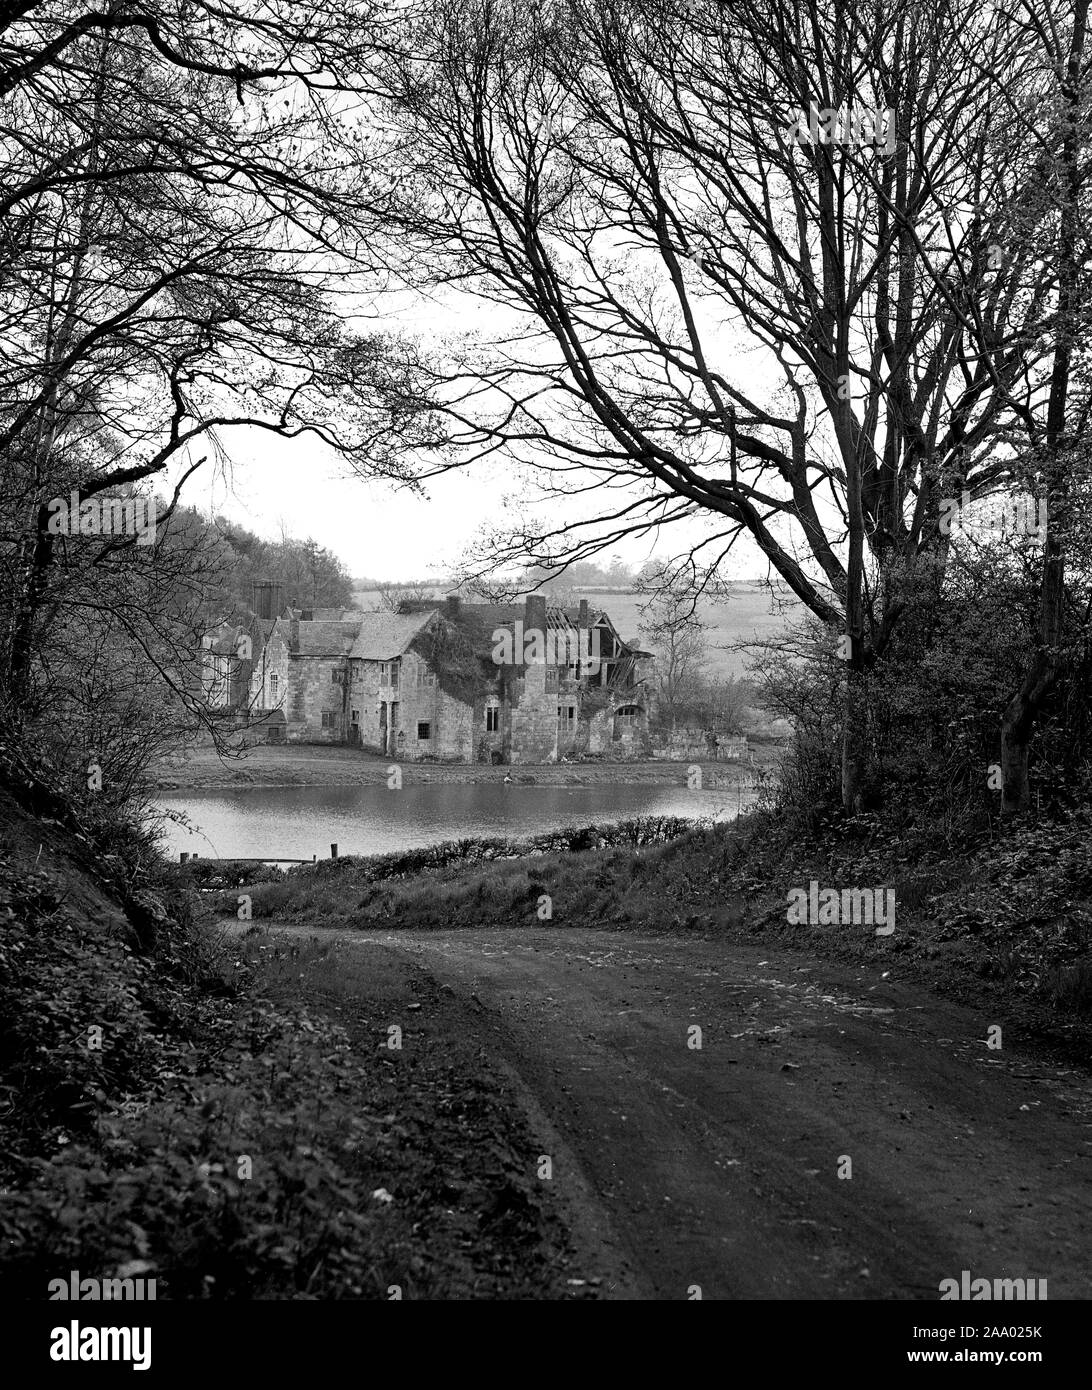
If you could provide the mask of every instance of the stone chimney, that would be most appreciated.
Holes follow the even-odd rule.
[[[259,619],[273,620],[282,614],[284,606],[284,585],[271,581],[260,581],[252,585],[251,609]]]
[[[579,603],[578,626],[578,631],[583,632],[588,628],[589,622],[589,608],[587,599],[581,599]]]
[[[524,627],[526,633],[537,631],[543,634],[542,640],[544,641],[547,629],[546,604],[546,595],[534,594],[526,595],[525,604]]]
[[[444,603],[444,613],[447,618],[453,621],[458,621],[461,611],[461,597],[457,593],[446,595]]]

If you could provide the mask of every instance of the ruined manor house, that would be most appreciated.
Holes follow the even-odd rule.
[[[577,607],[549,607],[544,596],[532,595],[517,604],[470,603],[454,596],[441,601],[404,601],[395,613],[332,609],[301,610],[284,606],[279,585],[255,585],[254,612],[243,624],[224,624],[204,638],[201,673],[204,702],[262,740],[351,745],[399,759],[507,763],[542,763],[584,754],[623,758],[648,755],[648,654],[620,637],[608,615],[582,600]]]

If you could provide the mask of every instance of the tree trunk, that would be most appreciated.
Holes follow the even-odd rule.
[[[1002,718],[1001,734],[1002,815],[1009,816],[1025,811],[1030,803],[1029,748],[1038,715],[1057,678],[1059,667],[1059,648],[1064,597],[1064,556],[1056,539],[1048,537],[1047,548],[1058,552],[1046,559],[1043,588],[1043,608],[1040,623],[1043,640],[1021,685],[1007,705]]]
[[[1075,0],[1074,25],[1062,88],[1069,125],[1062,148],[1066,195],[1061,212],[1058,241],[1059,302],[1046,424],[1044,481],[1047,503],[1037,649],[1022,683],[1003,713],[1001,732],[1002,815],[1014,815],[1026,809],[1030,801],[1028,754],[1035,723],[1059,672],[1063,634],[1066,556],[1063,541],[1069,510],[1069,484],[1065,454],[1068,398],[1072,371],[1073,347],[1081,306],[1079,302],[1078,201],[1082,183],[1080,164],[1081,74],[1090,0]]]
[[[866,719],[864,681],[864,527],[861,468],[848,430],[849,404],[848,398],[837,422],[842,455],[846,465],[847,489],[848,557],[845,608],[845,637],[848,643],[845,693],[843,707],[841,789],[843,809],[852,813],[858,811],[865,760]],[[848,382],[848,358],[844,353],[839,364]]]

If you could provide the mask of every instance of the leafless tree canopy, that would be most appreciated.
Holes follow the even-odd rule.
[[[498,332],[445,362],[436,374],[456,439],[469,449],[535,451],[540,482],[568,505],[557,522],[527,521],[482,549],[490,556],[527,552],[559,565],[624,537],[698,518],[705,529],[691,553],[713,572],[741,536],[751,537],[780,579],[814,614],[846,634],[848,725],[856,723],[858,678],[884,653],[906,608],[942,584],[950,543],[940,523],[943,500],[1016,486],[1051,491],[1050,460],[1062,439],[1050,410],[1058,341],[1071,343],[1084,296],[1064,276],[1087,256],[1074,135],[1086,109],[1083,2],[1057,18],[1038,5],[895,4],[862,7],[761,0],[754,5],[566,1],[529,8],[489,0],[438,0],[407,21],[387,92],[398,157],[413,171],[387,209],[405,237],[405,260],[438,285],[476,291],[497,306]],[[852,112],[892,121],[885,139],[853,138]],[[813,112],[846,111],[842,138],[819,142]],[[1066,444],[1083,432],[1086,402],[1073,400],[1070,381]]]

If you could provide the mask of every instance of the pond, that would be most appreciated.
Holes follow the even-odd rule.
[[[171,858],[184,851],[206,857],[247,857],[326,858],[335,842],[340,854],[373,855],[468,837],[523,837],[564,827],[613,822],[643,816],[731,819],[754,803],[754,791],[730,789],[690,791],[683,785],[597,785],[573,787],[492,783],[413,785],[390,791],[385,785],[255,788],[163,794],[156,799],[160,809],[186,814],[193,829],[164,820],[163,841]]]

